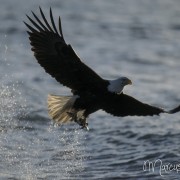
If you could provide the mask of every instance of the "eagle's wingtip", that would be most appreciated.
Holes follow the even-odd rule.
[[[175,108],[167,112],[170,114],[173,114],[179,112],[180,110],[180,105]]]

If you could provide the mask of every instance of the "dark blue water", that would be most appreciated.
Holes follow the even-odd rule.
[[[70,90],[60,85],[43,70],[36,61],[31,51],[25,25],[22,21],[27,20],[25,14],[31,14],[31,9],[39,15],[38,8],[39,4],[43,9],[45,13],[49,14],[49,6],[53,9],[55,20],[61,15],[64,35],[67,42],[71,44],[83,61],[105,78],[113,79],[122,75],[131,78],[134,84],[125,88],[125,93],[132,95],[142,101],[168,109],[180,104],[180,21],[180,0],[154,0],[150,1],[138,0],[103,0],[95,1],[73,0],[69,1],[53,0],[28,1],[20,0],[2,0],[0,7],[0,107],[0,179],[32,180],[37,179],[115,179],[180,179],[180,114],[171,115],[163,114],[159,117],[128,117],[122,118],[110,116],[101,110],[89,117],[89,132],[79,129],[78,125],[72,124],[59,127],[54,125],[48,116],[46,102],[48,93],[70,95]],[[153,166],[148,170],[148,163]]]

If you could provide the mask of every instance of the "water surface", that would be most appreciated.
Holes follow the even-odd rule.
[[[125,92],[145,102],[168,109],[180,104],[180,83],[179,79],[180,75],[180,1],[174,0],[154,0],[150,1],[134,0],[113,0],[86,1],[80,0],[65,1],[55,0],[51,1],[45,0],[36,1],[12,0],[2,0],[0,8],[0,75],[1,79],[0,92],[0,179],[23,179],[27,180],[42,179],[148,179],[179,179],[179,175],[176,170],[170,171],[162,171],[162,177],[159,170],[162,160],[162,165],[170,164],[175,165],[180,164],[180,121],[179,114],[171,115],[164,114],[159,117],[128,117],[122,118],[110,116],[101,110],[89,117],[89,132],[82,130],[75,124],[59,127],[53,125],[48,115],[46,101],[48,93],[68,95],[70,90],[60,85],[43,70],[37,63],[31,51],[25,25],[21,22],[27,19],[25,14],[31,14],[31,9],[39,15],[38,8],[39,4],[47,15],[51,5],[56,21],[61,14],[64,34],[66,41],[71,44],[83,61],[105,78],[113,79],[122,75],[131,78],[134,84],[125,88]],[[143,171],[144,161],[154,162],[160,158],[154,172]]]

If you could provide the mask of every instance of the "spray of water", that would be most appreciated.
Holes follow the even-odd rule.
[[[5,77],[7,83],[2,83],[4,79],[2,78],[1,84],[0,87],[0,162],[1,160],[3,165],[0,169],[1,177],[9,177],[7,169],[8,166],[9,168],[9,172],[10,172],[12,168],[19,160],[18,148],[22,148],[17,144],[13,141],[14,137],[14,133],[12,132],[15,132],[20,128],[19,123],[19,119],[25,116],[26,108],[26,101],[22,98],[21,93],[19,89],[19,83],[10,82],[9,79],[12,77],[6,76]]]
[[[17,121],[15,120],[17,117],[21,117],[25,115],[24,113],[25,113],[26,106],[25,101],[21,96],[21,92],[16,88],[18,88],[18,84],[15,84],[13,83],[9,85],[5,85],[1,84],[0,87],[0,120],[1,124],[0,127],[3,129],[4,124],[6,127],[8,126],[12,128],[17,126]]]
[[[30,112],[29,107],[30,102],[26,102],[23,86],[23,84],[16,81],[12,74],[4,75],[4,72],[9,71],[10,73],[13,68],[9,62],[9,48],[6,45],[2,47],[1,59],[3,64],[4,70],[0,72],[1,77],[0,92],[0,179],[23,179],[27,180],[44,179],[70,179],[77,178],[84,169],[84,162],[87,156],[85,150],[84,139],[85,141],[85,132],[70,126],[67,129],[63,127],[56,127],[50,123],[50,119],[44,118],[45,113],[43,110],[43,117],[35,112]],[[36,104],[37,102],[32,102]]]
[[[28,118],[26,104],[27,103],[24,99],[18,87],[20,85],[12,83],[13,84],[9,83],[9,85],[1,85],[0,88],[0,148],[0,159],[3,163],[3,167],[0,171],[0,176],[3,177],[12,178],[16,177],[21,179],[25,179],[32,180],[39,178],[47,178],[59,179],[60,177],[63,179],[70,179],[76,177],[78,178],[79,174],[84,170],[84,162],[87,156],[85,152],[85,147],[84,143],[85,137],[86,132],[84,130],[76,129],[73,125],[66,128],[60,127],[55,126],[48,121],[49,123],[43,125],[41,122],[35,122],[39,117],[34,116],[32,120],[29,123]],[[4,173],[2,176],[2,172]]]
[[[74,128],[64,128],[60,129],[56,127],[51,126],[47,129],[51,135],[56,137],[52,138],[54,137],[50,137],[56,141],[53,142],[52,140],[52,144],[54,144],[54,151],[55,153],[48,159],[48,163],[51,164],[56,164],[56,168],[59,169],[58,174],[60,173],[62,178],[66,179],[77,178],[84,169],[85,165],[84,163],[88,157],[85,147],[85,140],[86,132],[83,130],[78,129]]]

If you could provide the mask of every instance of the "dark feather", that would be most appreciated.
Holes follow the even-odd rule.
[[[62,38],[64,41],[63,33],[62,32],[61,19],[59,16],[59,31]]]
[[[34,21],[27,15],[26,14],[27,17],[34,26],[40,31],[44,31],[44,29],[43,29]]]
[[[180,106],[177,107],[169,111],[167,111],[167,113],[172,114],[173,114],[180,111]]]
[[[49,31],[53,32],[52,28],[51,27],[46,19],[44,14],[40,6],[39,8],[40,12],[43,19],[45,23],[49,30]]]
[[[104,100],[102,105],[102,109],[111,114],[115,116],[122,116],[120,117],[129,116],[149,116],[158,115],[161,113],[165,112],[163,109],[143,103],[139,101],[132,97],[122,93],[121,95],[113,94],[112,95],[105,97],[108,98]]]
[[[37,21],[43,28],[45,31],[49,31],[48,30],[46,27],[39,19],[34,13],[33,11],[32,13],[33,15]]]
[[[51,7],[50,10],[50,17],[53,28],[56,34],[58,34],[58,32],[55,25],[52,12]]]
[[[31,26],[25,22],[26,25],[30,31],[28,31],[30,42],[32,46],[32,50],[38,62],[45,70],[48,73],[53,77],[59,82],[68,87],[75,91],[73,92],[79,93],[83,91],[95,92],[99,91],[103,89],[105,90],[108,84],[108,81],[104,80],[91,69],[83,63],[73,50],[71,46],[65,43],[62,31],[60,17],[59,20],[59,33],[55,25],[52,12],[50,8],[50,17],[52,28],[46,18],[41,8],[39,8],[44,24],[32,11],[33,17],[34,15],[35,20],[27,16],[33,26]]]

